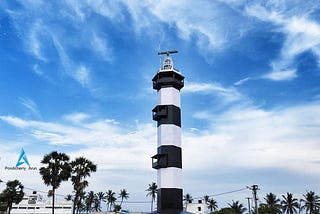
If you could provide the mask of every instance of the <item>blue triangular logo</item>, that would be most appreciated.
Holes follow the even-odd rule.
[[[30,167],[27,157],[23,148],[22,148],[17,162],[16,164],[16,168],[17,167],[25,163],[26,164]]]

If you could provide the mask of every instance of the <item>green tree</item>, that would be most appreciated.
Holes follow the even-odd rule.
[[[115,198],[116,193],[111,190],[108,190],[106,193],[107,206],[109,211],[111,211],[112,207],[115,203],[116,201],[116,196]]]
[[[310,191],[303,195],[304,199],[301,199],[301,202],[305,204],[300,208],[305,209],[307,214],[309,210],[309,214],[316,214],[320,207],[320,197],[313,192],[314,191]]]
[[[298,199],[295,198],[294,199],[292,194],[287,192],[287,195],[282,195],[283,199],[281,202],[283,211],[284,212],[287,214],[292,214],[297,213],[298,209],[299,211],[299,206]]]
[[[211,211],[209,212],[216,211],[218,207],[217,203],[218,202],[213,199],[209,199],[207,203],[206,202],[207,206],[207,208]]]
[[[42,175],[42,179],[47,186],[52,186],[52,214],[54,214],[55,198],[55,191],[60,185],[62,181],[65,181],[69,179],[71,174],[71,168],[69,162],[69,156],[68,156],[64,153],[59,153],[56,151],[54,151],[49,154],[45,155],[43,159],[40,162],[46,166],[39,169],[40,174]]]
[[[233,208],[227,207],[225,208],[221,208],[220,210],[212,212],[210,213],[217,214],[237,214],[235,210]]]
[[[128,199],[129,197],[129,193],[124,189],[120,190],[119,198],[120,196],[121,199],[120,205],[121,207],[124,199]]]
[[[188,193],[187,194],[183,196],[183,201],[185,201],[185,210],[187,210],[187,205],[190,203],[192,203],[193,199],[191,195]]]
[[[153,183],[149,184],[149,186],[147,190],[146,191],[148,192],[146,196],[151,196],[151,212],[153,212],[153,202],[155,201],[157,193],[157,188],[158,188],[156,183],[155,182],[151,182]]]
[[[94,195],[93,207],[93,211],[97,212],[100,211],[101,211],[100,202],[100,201],[97,194]]]
[[[243,206],[244,205],[238,202],[240,201],[232,201],[232,204],[229,204],[230,208],[232,208],[237,214],[241,214],[245,212],[247,209]]]
[[[93,191],[89,191],[85,198],[86,213],[87,212],[88,214],[91,210],[92,212],[92,207],[94,203],[94,201],[95,195]]]
[[[209,201],[210,199],[210,197],[208,195],[205,195],[203,198],[206,205]]]
[[[71,180],[75,191],[75,195],[73,209],[73,214],[80,209],[76,209],[76,205],[78,205],[82,204],[80,195],[88,185],[88,181],[84,179],[91,176],[91,172],[96,172],[97,166],[92,162],[89,160],[83,157],[79,157],[70,163],[72,168],[72,173]]]
[[[258,208],[258,213],[261,214],[275,214],[279,213],[279,210],[277,208],[273,207],[271,207],[265,204],[261,204]],[[256,214],[255,210],[254,209],[253,213]]]
[[[17,204],[21,202],[24,196],[24,190],[23,192],[24,187],[21,183],[21,182],[17,180],[12,180],[14,181],[8,181],[6,184],[6,188],[1,194],[1,201],[5,202],[6,206],[7,213],[10,214],[11,212],[12,207],[13,203]]]
[[[272,193],[268,193],[268,195],[267,193],[265,198],[264,196],[264,200],[267,202],[263,205],[266,205],[272,212],[273,213],[281,213],[281,209],[282,207],[280,203],[280,199],[278,199],[276,195]]]
[[[103,200],[105,203],[106,199],[106,196],[104,192],[98,192],[97,194],[97,198],[99,202],[99,208],[101,211],[101,205]]]

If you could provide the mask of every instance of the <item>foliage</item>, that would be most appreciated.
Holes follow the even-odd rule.
[[[247,209],[243,206],[244,205],[238,202],[240,201],[232,201],[232,204],[229,204],[230,208],[234,209],[235,213],[240,214],[244,213]]]
[[[151,212],[153,212],[153,202],[155,201],[157,193],[157,188],[158,188],[156,183],[155,182],[151,182],[153,183],[149,184],[149,186],[147,190],[145,191],[149,191],[148,192],[146,196],[151,196]]]
[[[12,207],[13,203],[17,204],[21,202],[24,196],[24,187],[21,183],[21,182],[17,180],[12,180],[14,181],[9,181],[6,183],[6,187],[1,194],[1,202],[4,202],[4,204],[2,205],[6,206],[7,213],[10,214]]]
[[[227,207],[225,208],[221,208],[221,209],[217,211],[211,212],[213,214],[237,214],[235,210],[233,208]]]
[[[91,172],[95,172],[97,168],[98,167],[89,160],[83,157],[79,157],[70,163],[70,164],[72,168],[72,174],[71,179],[75,193],[74,203],[73,210],[73,214],[80,209],[80,207],[83,197],[84,193],[84,189],[88,186],[88,181],[84,179],[91,176]]]
[[[278,199],[276,195],[272,193],[268,193],[264,198],[266,202],[266,203],[262,205],[264,205],[269,208],[270,208],[269,211],[271,211],[271,212],[276,214],[277,213],[281,213],[281,208],[280,199]]]
[[[42,179],[47,186],[52,186],[52,214],[54,214],[55,191],[60,185],[62,181],[64,181],[68,180],[71,174],[71,168],[69,162],[69,156],[68,156],[64,153],[59,153],[55,151],[54,151],[49,154],[45,155],[44,157],[41,161],[42,164],[46,165],[45,167],[41,167],[39,170],[40,174],[42,175]]]
[[[282,195],[283,199],[281,202],[283,212],[287,214],[293,214],[298,212],[299,208],[298,198],[297,200],[295,197],[294,199],[293,194],[287,192],[287,195]]]
[[[320,208],[320,197],[313,192],[314,191],[310,191],[303,195],[304,199],[301,199],[301,201],[303,204],[301,208],[306,209],[306,212],[307,214],[309,210],[309,214],[313,214],[318,213],[318,212]]]
[[[120,197],[121,198],[120,207],[122,204],[124,199],[128,199],[129,197],[129,193],[124,189],[120,190],[119,198]]]

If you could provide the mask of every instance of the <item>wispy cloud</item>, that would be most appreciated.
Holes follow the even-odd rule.
[[[228,103],[241,100],[245,100],[245,97],[234,88],[232,87],[226,88],[228,87],[224,87],[218,83],[204,83],[188,82],[185,87],[182,93],[200,93],[208,95],[209,94],[220,97],[224,100],[224,102]]]
[[[37,118],[41,118],[41,115],[37,105],[33,100],[28,97],[22,97],[24,98],[20,98],[21,104],[28,110],[28,114],[27,112],[28,116],[29,114],[36,117]]]
[[[112,61],[113,59],[112,48],[108,45],[106,40],[102,38],[95,34],[93,34],[91,41],[91,46],[93,50],[95,50],[96,53],[105,60],[108,61]]]
[[[285,36],[285,40],[282,46],[281,51],[279,56],[271,62],[272,68],[273,70],[268,74],[263,77],[276,81],[285,80],[290,80],[297,77],[295,59],[298,55],[307,51],[313,52],[319,61],[320,57],[320,25],[308,17],[311,11],[295,10],[299,13],[292,14],[290,8],[283,7],[285,5],[270,4],[270,7],[266,7],[260,4],[247,5],[245,10],[247,15],[255,17],[261,21],[268,22],[274,25],[274,31],[282,32]],[[309,7],[316,11],[316,6],[314,7]],[[290,3],[285,6],[290,7]]]
[[[267,74],[263,76],[263,78],[275,81],[278,81],[291,80],[297,77],[297,75],[296,70],[284,70],[280,71],[272,71],[272,72]]]

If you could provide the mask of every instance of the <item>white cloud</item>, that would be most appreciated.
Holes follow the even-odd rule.
[[[251,77],[247,77],[245,78],[240,80],[234,83],[235,86],[238,86],[243,84],[248,81],[254,79]]]
[[[202,170],[225,170],[225,168],[254,168],[258,169],[269,168],[275,168],[291,170],[297,173],[320,174],[319,168],[317,162],[319,159],[317,153],[320,148],[317,142],[320,140],[319,135],[320,120],[315,118],[320,118],[319,102],[310,104],[271,110],[267,111],[261,109],[245,107],[234,107],[227,111],[215,115],[207,114],[205,119],[209,120],[212,124],[210,129],[194,133],[184,133],[184,143],[185,149],[184,155],[185,165],[193,169],[203,165]],[[208,153],[212,155],[203,155]],[[191,158],[193,157],[202,157],[200,158]]]
[[[40,34],[44,33],[45,29],[43,26],[43,23],[40,21],[35,21],[30,29],[29,36],[25,42],[27,44],[27,50],[31,52],[31,54],[35,56],[38,59],[45,62],[48,61],[42,52],[42,44],[41,39],[42,35]]]
[[[31,112],[32,115],[38,117],[36,118],[41,118],[41,115],[38,108],[37,104],[31,99],[27,97],[23,97],[25,98],[20,98],[21,104],[29,111],[28,114]]]
[[[274,81],[278,81],[291,80],[297,77],[296,70],[292,69],[293,70],[274,71],[263,76],[263,78],[269,79]]]
[[[182,93],[195,93],[210,94],[221,97],[222,98],[224,102],[228,103],[236,101],[245,100],[245,97],[234,88],[232,87],[228,88],[224,87],[217,83],[204,83],[188,82],[185,87]]]
[[[79,123],[83,121],[84,120],[88,119],[90,116],[87,114],[79,112],[71,114],[68,115],[65,115],[64,118],[69,121],[76,123]]]
[[[104,60],[108,61],[112,61],[113,59],[112,50],[110,46],[108,45],[106,40],[100,37],[95,34],[93,34],[91,41],[91,45],[93,50],[98,53],[98,55],[104,59]]]
[[[295,71],[295,68],[289,70],[290,67],[295,67],[295,57],[304,52],[309,51],[313,52],[318,59],[319,62],[320,58],[320,25],[308,17],[310,11],[304,11],[301,9],[300,13],[294,14],[291,13],[292,8],[290,8],[290,4],[284,5],[273,4],[269,7],[263,6],[257,3],[252,5],[246,6],[246,15],[255,17],[262,21],[271,23],[275,26],[273,30],[274,31],[282,32],[285,36],[285,40],[281,49],[280,55],[271,62],[273,69],[269,74],[263,76],[276,81],[285,80],[289,80],[298,77]],[[311,11],[317,9],[311,7]]]

